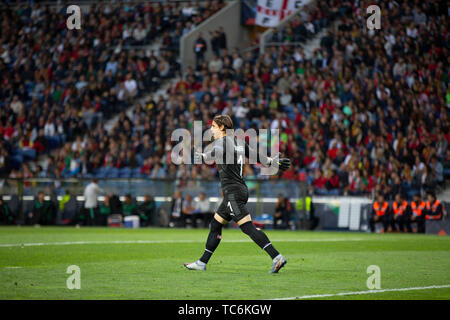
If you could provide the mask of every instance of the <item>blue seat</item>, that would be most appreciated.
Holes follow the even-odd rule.
[[[22,153],[23,157],[28,159],[30,160],[34,160],[36,157],[36,150],[34,149],[22,149]]]
[[[140,173],[141,168],[137,167],[138,168],[133,168],[132,171],[134,173]]]
[[[126,167],[119,169],[119,177],[124,178],[126,178],[131,177],[132,171],[129,167]]]
[[[141,176],[140,169],[138,170],[133,170],[131,176],[131,177],[136,178],[141,178]],[[142,176],[144,176],[143,174]]]
[[[103,173],[106,174],[110,173],[114,168],[107,166],[109,167],[102,167]]]
[[[107,178],[119,178],[119,172],[117,171],[112,171],[105,174],[106,179]]]
[[[16,155],[11,158],[11,163],[12,167],[16,169],[20,169],[21,166],[23,161],[23,156],[20,155]]]

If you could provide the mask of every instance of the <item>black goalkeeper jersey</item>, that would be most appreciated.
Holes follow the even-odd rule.
[[[238,143],[239,140],[233,136],[225,136],[214,141],[212,149],[204,154],[204,161],[210,161],[215,159],[219,170],[219,176],[222,189],[226,190],[241,187],[247,187],[243,178],[243,167],[245,162],[245,158],[255,157],[256,161],[265,165],[268,165],[269,158],[267,156],[261,155],[254,149],[249,146],[245,141],[241,140],[243,143]]]

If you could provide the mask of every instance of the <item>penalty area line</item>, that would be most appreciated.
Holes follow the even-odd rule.
[[[292,297],[269,299],[272,300],[284,300],[305,299],[324,298],[329,297],[344,296],[353,295],[374,294],[386,292],[405,291],[421,290],[436,289],[446,288],[450,288],[450,284],[445,285],[437,285],[421,287],[400,288],[386,289],[380,289],[363,291],[335,293],[325,294],[308,295]]]

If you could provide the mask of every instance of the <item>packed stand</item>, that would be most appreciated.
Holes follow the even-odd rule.
[[[38,4],[15,7],[1,6],[0,11],[0,80],[2,84],[0,88],[0,176],[18,177],[69,176],[79,176],[74,164],[68,156],[63,163],[43,169],[33,164],[27,165],[27,160],[36,160],[39,155],[44,155],[56,150],[56,154],[64,153],[68,145],[76,144],[79,138],[101,127],[106,120],[129,107],[137,97],[156,90],[164,79],[172,78],[179,70],[177,50],[180,37],[223,6],[223,2],[218,0],[186,3],[170,3],[166,4],[145,2],[128,4],[105,4],[91,5],[89,12],[82,16],[82,30],[70,30],[66,28],[67,15],[64,7],[60,13],[53,8]],[[160,52],[148,52],[146,46],[152,44],[155,40],[162,41]],[[83,157],[81,153],[79,161],[81,167]]]
[[[271,46],[264,52],[247,52],[242,55],[234,48],[219,48],[211,61],[199,61],[197,70],[191,68],[168,89],[168,99],[158,96],[150,96],[145,104],[137,107],[131,118],[122,111],[118,122],[109,134],[99,122],[84,136],[80,136],[57,151],[49,160],[49,165],[44,175],[55,177],[68,175],[78,177],[136,177],[176,179],[180,188],[188,186],[188,180],[200,178],[209,179],[218,175],[215,166],[197,165],[175,166],[171,160],[171,151],[175,142],[170,141],[172,130],[180,128],[192,129],[195,120],[202,120],[205,128],[209,126],[214,115],[220,113],[232,115],[236,128],[268,128],[281,130],[280,151],[293,160],[293,166],[280,177],[272,177],[307,183],[313,186],[315,194],[330,195],[358,195],[382,193],[390,200],[400,192],[410,199],[416,193],[434,189],[445,184],[445,176],[450,173],[449,127],[448,110],[450,103],[448,84],[448,35],[446,31],[448,19],[438,1],[423,2],[410,9],[408,1],[378,2],[384,17],[381,30],[365,30],[365,7],[346,1],[318,1],[316,8],[292,25],[305,21],[329,27],[312,57],[306,56],[301,46]],[[261,175],[258,166],[245,166],[244,173],[247,179],[268,179]],[[340,22],[337,28],[332,27],[323,12],[331,14],[332,19]],[[317,12],[319,19],[313,18]]]

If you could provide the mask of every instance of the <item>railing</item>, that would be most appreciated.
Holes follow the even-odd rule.
[[[180,178],[172,179],[164,178],[160,179],[124,178],[98,178],[98,184],[107,193],[119,195],[130,194],[135,197],[143,196],[149,194],[155,197],[170,197],[177,190],[194,195],[202,192],[211,197],[220,197],[220,187],[219,180],[215,179],[186,179]],[[48,194],[51,193],[56,196],[63,196],[68,189],[73,195],[82,195],[86,185],[92,181],[92,178],[65,178],[61,179],[45,178],[32,178],[24,179],[8,178],[0,181],[0,195],[34,196],[41,190]],[[260,197],[275,197],[279,194],[290,197],[297,197],[302,193],[303,183],[290,180],[275,180],[245,179],[250,194]]]

